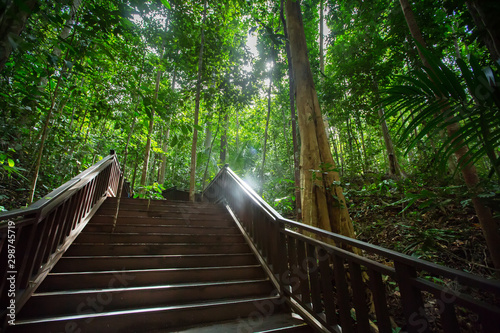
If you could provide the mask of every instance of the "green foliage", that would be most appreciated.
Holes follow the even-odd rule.
[[[0,151],[0,175],[6,173],[7,177],[11,177],[13,173],[18,175],[22,177],[22,172],[26,170],[24,168],[18,167],[14,161],[12,154],[14,154],[15,150],[11,148],[6,152]]]
[[[155,182],[153,185],[147,185],[143,187],[139,186],[136,190],[135,195],[134,193],[134,198],[149,199],[157,199],[161,200],[164,199],[162,195],[162,191],[166,190],[163,186]]]
[[[424,72],[418,71],[414,72],[412,76],[404,76],[400,78],[406,83],[399,85],[395,85],[385,90],[388,96],[381,100],[381,104],[390,108],[386,113],[387,118],[392,117],[402,121],[398,132],[400,143],[407,143],[407,153],[423,140],[433,138],[446,131],[450,134],[436,153],[441,170],[445,169],[449,158],[456,152],[467,146],[470,150],[460,158],[459,163],[461,168],[477,163],[482,157],[488,157],[493,168],[500,178],[499,168],[500,160],[495,154],[495,148],[500,146],[500,92],[496,86],[497,75],[491,68],[487,68],[483,71],[476,57],[471,56],[468,64],[460,58],[457,63],[461,71],[461,76],[455,72],[434,55],[422,49],[431,68],[424,68]],[[462,125],[459,129],[449,132],[455,124]]]

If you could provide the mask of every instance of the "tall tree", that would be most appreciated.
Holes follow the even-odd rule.
[[[146,144],[144,156],[143,167],[141,177],[140,184],[143,188],[140,192],[144,193],[144,187],[146,184],[147,177],[149,166],[149,162],[151,151],[151,142],[153,133],[155,118],[155,106],[158,99],[158,93],[160,85],[161,75],[162,77],[162,70],[158,68],[156,75],[155,87],[154,94],[151,106],[151,110],[150,114],[149,125]],[[162,56],[159,58],[162,59]]]
[[[276,64],[275,65],[274,45],[271,45],[271,52],[270,56],[272,65],[270,70],[269,79],[268,95],[267,112],[266,123],[264,135],[264,139],[262,159],[262,163],[259,177],[260,181],[259,194],[262,196],[264,188],[264,179],[266,156],[269,125],[270,117],[271,113],[272,97],[273,74]]]
[[[301,202],[300,171],[300,155],[299,142],[297,132],[296,110],[295,103],[295,84],[290,46],[287,25],[284,13],[284,0],[281,0],[280,15],[283,26],[285,39],[285,48],[288,66],[289,88],[289,100],[291,120],[293,150],[294,172],[294,179],[295,199],[297,220],[301,220]]]
[[[286,0],[286,20],[289,37],[296,91],[296,96],[301,142],[301,183],[302,215],[304,223],[354,238],[354,231],[340,183],[339,175],[335,168],[325,129],[308,56],[306,41],[299,0]]]
[[[194,120],[193,137],[191,151],[190,179],[189,192],[189,200],[193,202],[195,201],[196,170],[197,148],[199,114],[201,93],[202,75],[203,62],[203,58],[205,39],[205,31],[204,26],[206,21],[207,11],[207,0],[205,0],[204,5],[203,16],[201,28],[200,49],[198,59],[198,71],[196,89],[196,96],[195,105]]]

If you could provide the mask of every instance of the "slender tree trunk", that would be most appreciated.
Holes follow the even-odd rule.
[[[472,200],[478,218],[493,262],[496,269],[500,269],[500,234],[498,230],[498,225],[494,218],[490,209],[482,203],[480,199],[474,194]],[[461,167],[462,173],[466,184],[473,194],[479,191],[479,177],[475,166],[468,162],[468,158],[464,158],[468,151],[468,147],[461,142],[453,142],[450,144],[462,147],[454,152]],[[425,47],[425,43],[414,17],[411,7],[408,0],[400,0],[403,11],[412,36]],[[460,130],[460,126],[457,122],[447,126],[448,137],[451,137]],[[428,62],[419,49],[419,53],[423,62],[426,67],[430,68]]]
[[[151,109],[151,114],[146,145],[143,166],[142,173],[140,182],[140,186],[144,189],[141,189],[141,193],[145,192],[144,186],[146,185],[146,181],[147,177],[149,160],[150,159],[151,143],[151,139],[153,132],[154,125],[155,109],[154,105],[157,100],[158,96],[159,87],[162,71],[158,69],[156,79],[155,93],[154,94],[153,105]]]
[[[45,142],[47,138],[49,129],[51,116],[54,108],[57,95],[61,81],[61,76],[59,76],[51,99],[51,104],[47,113],[47,114],[42,131],[41,140],[38,149],[37,155],[37,159],[35,163],[35,168],[33,176],[28,200],[28,204],[32,203],[34,198],[40,168]]]
[[[165,142],[163,146],[163,150],[161,166],[158,179],[159,179],[159,184],[163,185],[165,183],[166,175],[167,156],[166,154],[168,147],[172,117],[170,117],[167,126],[167,131],[165,137]],[[175,67],[173,72],[171,89],[175,91],[176,80],[177,74],[177,70]]]
[[[221,136],[220,158],[220,162],[221,164],[225,164],[226,159],[227,147],[227,135],[228,119],[228,115],[226,110],[224,117],[224,122],[225,126],[224,127],[224,131],[222,135]]]
[[[384,111],[381,105],[378,109],[378,114],[380,119],[380,123],[384,141],[386,149],[387,156],[389,164],[389,175],[393,175],[399,177],[406,178],[407,176],[401,168],[398,162],[397,158],[392,141],[388,128],[386,120],[384,117]]]
[[[168,149],[168,147],[170,132],[171,118],[167,124],[167,128],[165,136],[165,141],[162,148],[163,151],[162,156],[161,165],[158,180],[159,184],[163,185],[165,183],[165,179],[167,160],[167,155],[166,153]]]
[[[214,136],[209,145],[208,156],[203,176],[202,183],[202,189],[204,190],[206,185],[206,181],[208,176],[208,169],[212,152],[214,144],[219,132],[221,119],[220,114],[217,125],[217,128]]]
[[[320,49],[319,53],[320,61],[320,70],[321,74],[324,74],[325,69],[324,60],[324,26],[323,28],[324,20],[324,0],[320,0],[320,19],[319,17],[320,25],[319,29],[320,33]],[[323,80],[323,76],[321,76],[321,80]]]
[[[340,180],[338,172],[333,170],[335,166],[328,142],[314,83],[307,52],[306,41],[299,0],[286,0],[286,19],[291,51],[295,82],[300,134],[301,138],[301,178],[303,218],[304,223],[350,237],[354,237],[354,229],[347,209],[343,192],[340,186],[334,184]]]
[[[397,177],[407,178],[407,175],[401,167],[397,159],[397,157],[387,124],[382,106],[379,106],[378,110],[378,114],[380,121],[381,130],[382,132],[388,160],[389,168],[389,175],[393,175]],[[374,88],[376,95],[376,99],[378,103],[379,96],[378,84],[373,77]]]
[[[132,178],[131,187],[131,188],[132,193],[135,185],[135,184],[137,173],[139,166],[139,162],[140,158],[138,153],[135,159],[134,165],[134,169]]]
[[[12,45],[9,39],[15,40],[22,32],[29,17],[36,7],[38,3],[38,0],[21,0],[17,1],[12,1],[11,4],[6,7],[0,18],[0,72],[3,70],[13,49]]]
[[[368,168],[368,160],[366,147],[364,137],[364,133],[362,124],[360,118],[359,120],[359,116],[357,116],[357,121],[361,138],[361,144],[363,152],[362,158],[363,160],[362,166],[363,164],[363,170],[365,174]]]
[[[239,149],[239,114],[238,110],[235,110],[236,118],[236,135],[235,142],[236,150],[238,153]]]
[[[273,73],[275,65],[274,51],[274,47],[272,47],[271,52],[271,60],[273,65],[270,74],[268,92],[268,106],[265,130],[264,135],[264,142],[263,149],[262,164],[259,177],[260,183],[259,190],[259,194],[261,197],[263,193],[264,181],[264,177],[266,157],[268,133],[270,117],[272,100],[271,96],[272,94],[273,77]]]
[[[205,40],[205,34],[204,27],[206,19],[207,9],[207,0],[205,0],[201,30],[201,35],[200,48],[198,62],[198,71],[196,91],[195,109],[194,118],[194,123],[193,138],[191,152],[190,179],[189,200],[193,202],[195,201],[195,189],[196,181],[195,177],[196,173],[196,165],[197,153],[196,151],[198,135],[198,126],[201,92],[203,57],[204,48]]]
[[[205,153],[207,153],[211,146],[212,138],[212,133],[211,128],[212,126],[211,115],[209,115],[207,120],[206,121],[205,131],[204,146]]]
[[[295,107],[295,84],[292,60],[287,25],[284,13],[284,0],[281,0],[281,7],[280,14],[284,29],[284,33],[286,41],[285,44],[288,66],[289,86],[289,94],[290,108],[292,131],[293,154],[294,166],[294,176],[295,198],[297,221],[302,219],[301,199],[300,180],[300,155],[299,142],[297,132],[297,127]]]

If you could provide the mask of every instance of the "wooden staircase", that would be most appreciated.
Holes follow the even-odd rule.
[[[263,332],[314,332],[303,321],[293,317],[278,294],[237,226],[224,207],[209,203],[195,203],[175,201],[154,201],[135,199],[121,199],[118,218],[113,227],[117,198],[108,198],[45,279],[17,316],[16,325],[8,327],[7,332]]]

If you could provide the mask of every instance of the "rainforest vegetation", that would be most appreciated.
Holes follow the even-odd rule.
[[[193,192],[202,190],[224,164],[228,165],[283,215],[392,249],[477,274],[492,276],[500,267],[500,148],[500,97],[498,73],[500,65],[500,5],[498,1],[462,0],[307,0],[297,1],[193,0],[60,0],[16,0],[0,2],[0,211],[14,209],[35,201],[115,150],[135,196],[159,198],[162,190],[173,186]],[[342,226],[331,221],[336,215],[341,216]]]

